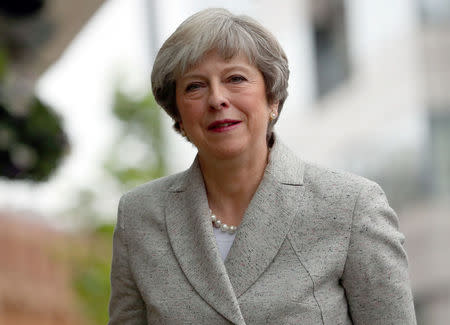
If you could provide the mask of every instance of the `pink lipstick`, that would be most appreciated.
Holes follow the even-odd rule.
[[[241,123],[241,121],[239,120],[226,119],[222,120],[219,120],[215,121],[208,126],[208,130],[215,132],[225,132],[235,128],[237,125]]]

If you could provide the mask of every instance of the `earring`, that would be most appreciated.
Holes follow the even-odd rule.
[[[277,116],[277,113],[274,111],[273,110],[270,114],[270,120],[274,120]]]

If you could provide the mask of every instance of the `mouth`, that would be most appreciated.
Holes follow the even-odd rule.
[[[237,125],[241,123],[241,121],[237,120],[225,119],[227,120],[219,120],[212,123],[208,126],[208,130],[213,131],[219,132],[228,130]]]

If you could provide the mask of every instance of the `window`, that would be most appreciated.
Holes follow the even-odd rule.
[[[425,24],[438,25],[444,23],[450,23],[450,0],[417,0],[419,5],[420,12],[422,20]]]
[[[344,4],[342,0],[331,1],[327,0],[311,0],[310,2],[312,17],[312,24],[314,53],[316,70],[316,93],[317,97],[321,97],[333,90],[349,77],[349,61],[347,43],[347,33],[346,29]]]
[[[431,183],[433,192],[439,196],[442,195],[450,195],[450,110],[446,111],[442,110],[440,111],[431,111],[429,120],[430,130],[431,169]]]

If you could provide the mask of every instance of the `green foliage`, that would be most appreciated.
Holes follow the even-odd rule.
[[[161,123],[161,111],[158,107],[152,95],[150,94],[140,99],[133,99],[120,92],[117,92],[113,111],[116,117],[122,122],[120,135],[111,151],[110,155],[105,163],[105,167],[124,189],[128,189],[142,183],[165,175],[166,171],[166,163],[164,157],[164,147],[165,145]],[[139,152],[135,152],[129,147],[134,144],[142,148]]]
[[[3,48],[2,47],[0,42],[0,82],[3,81],[6,75],[7,71],[8,59],[6,50]]]
[[[77,253],[73,255],[71,262],[73,275],[73,288],[80,302],[82,311],[93,324],[106,324],[108,319],[108,304],[110,293],[109,279],[111,258],[111,245],[113,233],[113,225],[102,225],[93,230],[83,242],[76,249]]]
[[[116,92],[113,111],[120,124],[120,133],[109,153],[105,160],[105,168],[117,182],[123,190],[164,175],[166,171],[166,165],[164,157],[164,141],[160,111],[151,95],[136,99],[130,97],[120,92]],[[85,315],[95,324],[107,324],[107,313],[110,291],[110,285],[109,281],[113,232],[114,228],[113,224],[98,223],[90,233],[86,248],[76,250],[85,252],[77,255],[72,259],[73,279],[73,286]],[[98,218],[93,207],[96,199],[95,194],[90,191],[80,191],[78,206],[72,211],[77,217],[89,222],[88,226],[94,224]]]
[[[13,65],[21,64],[14,55],[14,48],[22,46],[23,40],[17,39],[17,33],[7,33],[0,33],[0,176],[13,180],[28,180],[39,182],[46,181],[59,165],[69,147],[67,138],[64,132],[61,119],[52,108],[35,97],[28,101],[28,89],[15,82],[17,72]],[[35,0],[31,6],[17,5],[17,1],[8,1],[0,5],[0,12],[2,9],[6,15],[11,14],[17,10],[39,9],[43,2],[42,0]],[[8,21],[13,25],[14,21]]]
[[[16,114],[0,102],[0,176],[12,179],[23,179],[35,181],[45,181],[56,170],[68,149],[68,143],[66,135],[62,127],[62,122],[59,116],[54,113],[53,109],[34,97],[24,114]]]
[[[0,36],[0,176],[13,180],[28,180],[39,182],[47,180],[59,165],[69,147],[66,135],[63,130],[61,118],[56,114],[52,108],[35,97],[24,107],[19,107],[20,111],[11,105],[11,99],[8,100],[6,85],[8,77],[8,49]]]
[[[112,239],[112,235],[114,230],[114,225],[112,224],[101,224],[101,225],[97,227],[96,231],[97,235],[102,237],[103,238],[108,239],[106,240]]]

